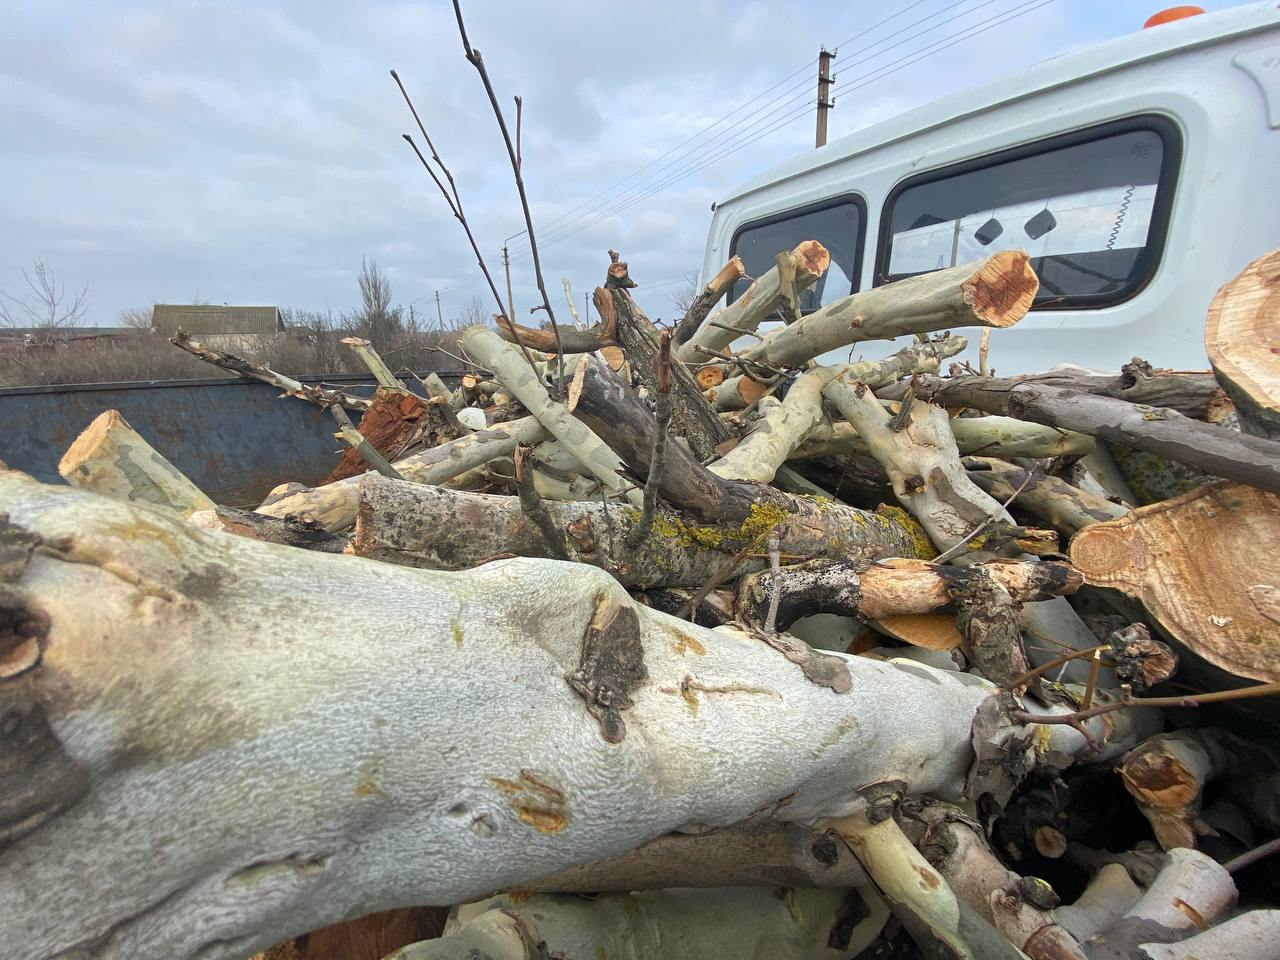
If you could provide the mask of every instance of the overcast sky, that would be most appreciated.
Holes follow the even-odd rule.
[[[231,2],[9,1],[0,28],[0,290],[20,292],[23,267],[40,255],[70,287],[89,286],[89,323],[114,325],[122,309],[159,302],[209,301],[344,311],[358,300],[355,276],[363,256],[373,257],[391,276],[396,300],[434,312],[434,291],[441,290],[446,319],[477,294],[492,303],[460,228],[401,137],[413,123],[387,71],[397,68],[457,184],[490,267],[501,286],[500,247],[524,228],[504,149],[478,75],[464,59],[451,8],[443,3]],[[650,316],[671,317],[670,295],[700,263],[713,199],[782,160],[812,147],[815,58],[820,45],[839,48],[831,139],[945,94],[998,77],[1064,51],[1138,29],[1162,0],[919,0],[774,3],[686,0],[604,5],[551,0],[520,3],[468,1],[464,10],[472,43],[482,51],[509,119],[513,93],[524,97],[523,163],[554,308],[562,308],[561,275],[570,277],[578,298],[602,281],[609,246],[623,252]],[[511,241],[517,313],[525,315],[536,293],[523,242]],[[1209,10],[1234,5],[1230,0],[1200,0]]]

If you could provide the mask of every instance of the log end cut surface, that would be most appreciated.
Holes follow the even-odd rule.
[[[978,271],[962,284],[964,300],[971,308],[976,317],[992,327],[1003,328],[1013,325],[1025,315],[1031,306],[1039,286],[1039,280],[1031,266],[1028,256],[1021,250],[1000,252],[985,260]]]
[[[800,266],[816,277],[819,277],[825,273],[830,263],[830,253],[821,243],[815,240],[806,240],[799,244],[793,251],[800,261]]]
[[[1266,435],[1280,434],[1280,248],[1248,264],[1242,273],[1221,288],[1211,304],[1206,318],[1205,339],[1206,351],[1214,369],[1233,399],[1248,412],[1269,422]]]
[[[117,410],[110,409],[97,416],[78,436],[64,454],[59,463],[59,473],[64,476],[75,471],[98,451],[107,435],[119,424],[123,424],[128,429],[128,424]]]
[[[1174,637],[1205,659],[1240,676],[1270,682],[1280,679],[1280,496],[1243,485],[1220,483],[1207,486],[1174,500],[1142,508],[1121,519],[1092,525],[1078,532],[1070,545],[1070,559],[1089,584],[1115,588],[1140,599]]]

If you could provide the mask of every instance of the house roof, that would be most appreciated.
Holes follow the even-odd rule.
[[[156,304],[153,309],[152,328],[165,333],[173,333],[179,328],[190,333],[265,334],[276,333],[284,328],[277,306],[182,305],[166,304]]]

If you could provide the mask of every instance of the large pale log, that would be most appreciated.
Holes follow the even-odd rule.
[[[553,526],[563,534],[570,559],[606,570],[625,585],[638,588],[700,585],[717,573],[752,572],[761,561],[736,556],[777,526],[789,551],[818,556],[853,557],[864,565],[877,556],[910,555],[915,546],[910,533],[891,520],[851,509],[812,507],[791,513],[776,505],[757,510],[738,525],[696,525],[664,511],[658,511],[648,536],[638,544],[629,542],[640,515],[626,505],[602,505],[597,501],[545,502]],[[515,498],[450,490],[367,475],[361,483],[358,515],[349,553],[396,564],[446,570],[468,569],[500,554],[545,558],[551,556],[541,532],[526,517]]]
[[[748,289],[731,304],[701,325],[693,336],[679,341],[678,358],[687,363],[697,363],[708,359],[703,349],[722,352],[743,334],[754,332],[762,322],[778,309],[790,289],[797,295],[815,283],[826,271],[830,262],[830,253],[817,241],[805,240],[792,250],[780,253],[774,267],[752,281]]]
[[[1280,248],[1253,261],[1236,277],[1221,288],[1211,303],[1206,319],[1205,346],[1215,374],[1239,413],[1242,429],[1249,433],[1280,441]]]
[[[414,944],[392,953],[386,960],[530,960],[532,944],[540,957],[629,960],[735,960],[746,956],[775,960],[843,960],[854,957],[871,945],[888,919],[888,909],[870,884],[859,890],[770,890],[758,888],[682,889],[611,894],[590,899],[549,894],[529,896],[502,895],[456,908],[441,938]]]
[[[1140,945],[1138,956],[1143,960],[1280,960],[1280,910],[1252,910],[1225,921],[1185,940],[1171,944],[1145,943]]]
[[[585,468],[614,496],[624,496],[638,507],[641,494],[630,487],[621,475],[622,464],[617,455],[584,424],[569,413],[563,405],[551,399],[546,388],[522,360],[518,348],[508,344],[487,327],[477,325],[467,329],[463,335],[463,342],[470,356],[494,372],[495,376],[555,438],[565,445]]]
[[[692,338],[717,302],[726,294],[733,283],[745,276],[745,267],[740,257],[735,255],[731,257],[716,275],[710,279],[701,292],[695,296],[681,319],[676,325],[673,332],[673,345],[677,348]]]
[[[70,484],[108,496],[155,505],[185,516],[197,511],[213,509],[216,504],[189,479],[133,429],[117,410],[107,410],[94,419],[79,435],[62,457],[58,466],[59,473]]]
[[[1057,908],[1054,913],[1055,920],[1079,941],[1084,941],[1103,931],[1117,921],[1140,899],[1142,892],[1123,865],[1118,863],[1109,863],[1101,866],[1094,875],[1087,888],[1074,903]]]
[[[1038,288],[1038,281],[1023,251],[1002,251],[983,261],[929,273],[853,294],[824,307],[793,324],[771,331],[762,341],[740,352],[743,358],[773,365],[798,365],[827,352],[862,341],[893,338],[904,335],[975,326],[1003,328],[1011,326],[1027,314]]]
[[[1116,589],[1137,598],[1173,637],[1212,663],[1242,677],[1273,682],[1280,679],[1277,657],[1280,646],[1280,497],[1248,486],[1216,482],[1177,499],[1137,509],[1122,519],[1089,525],[1076,534],[1069,547],[1072,561],[1090,584]]]
[[[393,464],[404,479],[423,484],[440,484],[495,459],[511,456],[518,444],[532,445],[550,439],[550,435],[534,417],[525,417],[476,432],[406,458]],[[359,494],[359,475],[323,486],[291,492],[282,497],[268,500],[256,512],[273,517],[306,517],[330,533],[345,529],[355,523]]]
[[[248,379],[257,379],[281,390],[283,395],[297,397],[324,407],[337,403],[348,409],[365,410],[371,405],[369,400],[343,392],[306,384],[277,372],[265,366],[225,352],[212,349],[190,338],[188,334],[180,331],[169,341],[200,359]]]
[[[12,960],[41,960],[94,953],[148,960],[231,960],[338,919],[407,904],[450,904],[531,882],[579,863],[616,855],[678,829],[733,824],[752,816],[801,822],[852,814],[864,803],[854,785],[895,780],[908,792],[958,796],[972,759],[970,724],[992,687],[973,677],[834,654],[789,656],[748,633],[698,628],[637,605],[611,576],[579,564],[505,559],[462,574],[407,569],[205,531],[153,508],[42,484],[10,471],[0,475],[0,498],[9,514],[8,543],[27,537],[27,553],[6,555],[2,623],[25,623],[41,654],[38,664],[0,682],[0,697],[24,735],[4,742],[0,773],[0,935]],[[1042,740],[1049,752],[1070,756],[1087,749],[1077,731],[1057,723]],[[1103,717],[1085,726],[1103,740]]]
[[[1052,386],[1007,379],[967,376],[946,378],[922,377],[922,395],[948,407],[964,406],[1080,432],[1196,466],[1206,473],[1280,493],[1280,442],[1242,434],[1220,426],[1190,419],[1173,410],[1141,405]]]
[[[951,418],[948,423],[960,454],[1007,458],[1016,457],[1043,458],[1084,455],[1092,451],[1096,445],[1092,437],[1006,417],[984,416]],[[833,455],[866,455],[869,451],[867,444],[848,423],[821,424],[810,433],[808,439],[793,452],[792,456],[797,459]]]
[[[916,343],[881,361],[873,361],[829,367],[816,367],[800,375],[790,387],[784,400],[765,414],[759,424],[736,446],[710,467],[710,471],[725,478],[771,482],[778,470],[810,433],[824,422],[823,400],[826,387],[837,378],[849,378],[867,383],[872,387],[918,373],[936,370],[943,358],[954,356],[966,347],[964,337],[949,337],[942,340]]]

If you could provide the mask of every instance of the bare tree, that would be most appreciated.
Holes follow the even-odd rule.
[[[389,279],[373,259],[363,259],[358,279],[362,302],[360,312],[355,319],[362,335],[373,343],[376,349],[383,350],[391,348],[403,332],[402,311],[400,306],[391,307],[392,291]]]
[[[54,273],[42,258],[36,257],[30,271],[23,269],[23,277],[30,291],[26,297],[17,297],[0,290],[0,324],[11,327],[33,327],[49,334],[61,328],[79,325],[84,318],[88,304],[88,289],[87,285],[68,300],[65,285],[58,282]]]
[[[670,294],[670,300],[680,315],[685,314],[698,294],[698,275],[696,271],[690,271],[685,274],[685,283]]]
[[[131,307],[122,310],[119,315],[119,322],[121,326],[144,331],[152,330],[153,323],[153,312],[151,307]]]
[[[451,321],[456,328],[462,329],[479,324],[488,324],[491,318],[485,309],[483,300],[478,296],[471,296],[464,301],[458,313]]]

